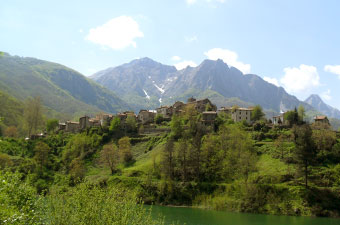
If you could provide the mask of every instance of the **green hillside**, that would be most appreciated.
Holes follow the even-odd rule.
[[[32,58],[26,58],[15,56],[11,56],[6,53],[0,58],[0,89],[5,91],[16,98],[23,100],[30,96],[40,96],[44,104],[51,112],[55,111],[70,116],[77,116],[85,113],[92,114],[100,111],[111,112],[113,113],[129,108],[124,102],[112,92],[96,84],[77,72],[64,66],[58,64]]]
[[[0,92],[0,116],[2,119],[2,123],[6,126],[16,126],[16,127],[21,125],[23,121],[23,103],[16,99],[1,91]]]

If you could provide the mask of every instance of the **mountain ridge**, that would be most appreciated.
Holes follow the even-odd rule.
[[[286,111],[302,105],[308,110],[312,109],[311,105],[299,100],[294,96],[289,94],[281,87],[276,86],[263,80],[260,76],[253,74],[244,74],[235,67],[230,67],[220,59],[216,60],[212,60],[206,59],[196,67],[187,67],[179,71],[174,67],[158,63],[149,58],[141,58],[119,66],[110,68],[110,72],[103,70],[96,73],[92,76],[97,82],[111,90],[119,90],[120,81],[127,87],[123,91],[119,92],[124,100],[136,107],[132,101],[131,103],[131,98],[141,99],[138,106],[146,108],[148,106],[156,107],[166,102],[174,102],[190,90],[196,90],[193,92],[204,92],[208,90],[215,92],[219,95],[219,102],[218,106],[224,106],[229,98],[237,98],[241,101],[263,106],[266,110],[275,112]],[[143,70],[136,71],[136,65],[143,65]],[[141,77],[151,78],[141,82]],[[141,101],[148,102],[144,106]],[[145,63],[146,60],[153,63]]]
[[[0,90],[3,90],[14,97],[22,101],[31,96],[40,96],[44,105],[48,108],[48,111],[52,111],[72,117],[81,114],[89,114],[103,111],[112,113],[129,108],[127,104],[111,91],[105,88],[74,70],[59,64],[29,57],[12,56],[6,52],[0,59]]]

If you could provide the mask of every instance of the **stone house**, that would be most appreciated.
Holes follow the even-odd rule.
[[[273,124],[276,125],[284,125],[285,123],[284,117],[285,113],[283,113],[277,116],[273,116],[272,121]]]
[[[77,122],[67,121],[66,124],[65,131],[67,132],[71,132],[75,133],[78,132],[80,127],[79,126],[79,122]]]
[[[217,112],[218,114],[223,113],[224,113],[231,116],[232,108],[233,107],[221,107]]]
[[[138,121],[143,124],[153,123],[154,121],[154,120],[156,113],[151,111],[145,110],[140,110],[138,116]]]
[[[90,117],[85,115],[85,116],[80,117],[79,120],[79,128],[80,130],[84,130],[92,126],[91,125],[91,124],[89,120],[90,120]]]
[[[158,114],[162,115],[164,119],[171,119],[171,118],[173,114],[172,105],[171,107],[167,106],[162,106],[156,109],[157,114]]]
[[[239,122],[244,120],[249,123],[251,123],[251,116],[253,109],[251,108],[233,108],[231,114],[232,119],[236,122]]]
[[[202,121],[204,125],[208,125],[209,126],[214,125],[215,120],[217,116],[217,112],[215,111],[206,111],[202,113]]]
[[[187,104],[188,105],[194,104],[195,109],[200,113],[202,113],[207,110],[206,109],[207,105],[210,105],[210,111],[216,111],[217,109],[216,105],[212,104],[212,102],[208,99],[197,100],[193,98],[189,98]]]
[[[315,125],[327,126],[330,126],[330,123],[327,117],[328,116],[316,116],[314,117]]]

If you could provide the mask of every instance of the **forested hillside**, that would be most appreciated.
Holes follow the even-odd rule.
[[[5,91],[14,97],[22,101],[29,97],[40,96],[44,105],[50,110],[62,114],[66,115],[70,118],[76,115],[89,114],[102,111],[114,113],[128,108],[128,106],[117,96],[112,92],[89,80],[79,73],[62,65],[32,58],[28,58],[13,56],[6,53],[0,59],[0,90]]]

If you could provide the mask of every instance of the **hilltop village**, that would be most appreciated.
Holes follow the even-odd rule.
[[[118,117],[120,120],[122,125],[126,124],[128,118],[132,119],[140,126],[148,126],[154,123],[155,119],[157,116],[163,121],[171,121],[172,115],[179,115],[185,113],[186,109],[191,108],[195,109],[197,112],[202,114],[202,123],[207,126],[214,126],[216,118],[219,114],[224,113],[230,117],[235,122],[239,122],[244,121],[251,125],[252,121],[252,115],[254,107],[243,108],[238,106],[228,107],[222,107],[219,109],[208,99],[195,100],[197,99],[190,97],[186,103],[177,100],[172,106],[162,106],[153,110],[147,110],[143,109],[139,111],[138,116],[132,111],[126,111],[115,115],[109,114],[97,114],[93,119],[86,115],[79,118],[79,122],[67,121],[63,123],[59,123],[58,131],[73,132],[73,133],[82,131],[88,128],[106,126],[110,124],[114,117]],[[268,123],[274,125],[289,125],[285,119],[285,113],[281,113],[280,115],[274,116],[268,120]],[[314,120],[316,124],[330,126],[329,119],[325,116],[316,116]]]

